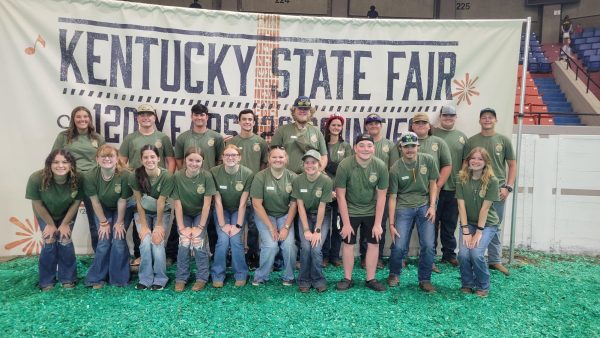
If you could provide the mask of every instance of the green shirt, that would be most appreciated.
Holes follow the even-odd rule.
[[[322,155],[327,155],[327,145],[325,142],[324,137],[320,130],[311,124],[306,124],[306,128],[299,130],[294,122],[289,124],[278,127],[274,135],[271,140],[271,145],[283,145],[285,148],[289,158],[288,164],[287,168],[299,174],[303,172],[303,168],[302,157],[308,150],[313,149],[317,150]]]
[[[192,178],[187,177],[185,173],[185,168],[176,172],[173,176],[174,186],[173,195],[173,199],[181,201],[184,216],[185,215],[195,216],[201,213],[203,208],[205,196],[212,196],[216,194],[216,191],[213,177],[209,171],[202,169],[200,170],[199,174]]]
[[[325,171],[331,178],[335,177],[339,163],[346,157],[352,156],[352,147],[346,142],[340,142],[333,144],[328,144],[328,161],[326,166]]]
[[[161,195],[162,196],[169,198],[173,192],[174,188],[173,177],[166,169],[160,167],[160,172],[159,176],[153,179],[150,179],[151,189],[150,193],[147,195],[157,200]],[[138,181],[137,181],[135,173],[129,176],[129,184],[132,190],[140,192],[143,195],[141,188]],[[145,211],[153,213],[155,211]]]
[[[208,170],[215,166],[219,159],[223,151],[224,147],[223,137],[218,133],[212,130],[208,129],[203,133],[197,133],[191,129],[182,133],[176,138],[175,147],[175,158],[179,160],[184,158],[186,150],[191,147],[196,147],[201,149],[203,153],[203,161],[202,168]]]
[[[422,139],[419,139],[419,145],[418,152],[421,153],[428,154],[432,156],[439,171],[443,166],[452,166],[452,160],[449,148],[444,140],[436,136],[428,136]]]
[[[166,168],[166,157],[174,157],[173,147],[170,138],[165,134],[157,130],[155,130],[151,135],[144,135],[137,131],[126,136],[119,150],[120,155],[128,158],[128,168],[135,169],[141,166],[141,149],[144,145],[151,144],[158,148],[160,160],[159,166]]]
[[[259,172],[262,164],[267,163],[268,159],[268,147],[266,141],[257,135],[255,134],[247,138],[243,138],[238,134],[228,141],[228,144],[234,144],[241,150],[241,160],[240,164],[252,170],[253,174]]]
[[[102,176],[100,167],[96,167],[87,173],[85,177],[85,192],[87,196],[97,196],[103,207],[113,210],[116,209],[119,198],[127,199],[133,194],[128,183],[129,181],[129,177],[132,173],[124,171],[114,175],[110,181],[105,181]]]
[[[400,156],[399,149],[395,146],[393,142],[387,139],[383,138],[381,140],[374,142],[375,146],[375,156],[384,162],[384,163],[388,169],[398,160]]]
[[[63,131],[57,135],[56,139],[52,148],[52,150],[64,148],[65,149],[72,153],[76,161],[76,167],[78,171],[83,172],[89,171],[97,165],[96,158],[96,152],[99,146],[105,144],[105,140],[101,135],[97,134],[98,138],[97,140],[89,137],[89,135],[79,135],[73,138],[70,143],[67,143],[67,131]]]
[[[439,171],[434,159],[430,154],[417,153],[417,158],[415,162],[411,163],[406,163],[402,160],[397,161],[390,170],[390,183],[388,195],[397,195],[397,199],[396,208],[415,208],[429,203],[429,187],[430,181],[439,179]]]
[[[294,180],[292,184],[292,197],[298,200],[302,200],[307,214],[317,214],[320,202],[327,203],[332,201],[333,182],[326,174],[320,174],[314,182],[309,181],[306,173],[303,173]]]
[[[465,144],[468,139],[464,133],[458,130],[447,130],[440,128],[433,128],[433,135],[439,137],[445,141],[450,151],[452,160],[452,168],[451,175],[448,179],[443,188],[443,190],[450,191],[455,191],[455,184],[458,173],[462,167],[463,151]]]
[[[250,196],[253,198],[263,199],[263,206],[269,216],[280,217],[288,213],[289,209],[289,204],[292,198],[291,194],[292,190],[292,183],[297,176],[299,176],[292,171],[284,168],[283,176],[278,179],[274,178],[269,167],[255,174],[251,187]]]
[[[389,180],[388,169],[384,162],[374,156],[365,168],[361,167],[356,160],[355,156],[351,156],[341,161],[335,179],[335,187],[346,189],[345,197],[347,202],[349,215],[353,217],[366,216],[372,216],[375,214],[377,189],[384,190],[388,188]]]
[[[488,187],[486,191],[481,190],[481,180],[476,180],[470,179],[464,183],[457,182],[456,187],[456,198],[464,201],[466,210],[468,223],[472,225],[478,225],[479,213],[483,204],[484,200],[494,202],[500,200],[499,193],[499,182],[496,177],[492,177],[492,180],[488,183]],[[486,221],[486,226],[498,226],[499,222],[499,219],[496,211],[492,205],[489,210]]]
[[[497,133],[492,136],[484,136],[479,133],[471,137],[466,143],[464,148],[463,159],[466,159],[471,150],[476,147],[484,147],[488,152],[492,161],[492,167],[494,171],[494,175],[498,178],[500,185],[504,184],[506,180],[506,161],[516,159],[510,139],[503,135]]]
[[[240,205],[240,201],[241,195],[245,192],[249,192],[252,182],[254,174],[250,169],[240,164],[239,170],[235,173],[231,175],[226,172],[224,165],[220,165],[212,168],[210,171],[214,179],[217,192],[220,194],[224,209],[231,211],[237,211]]]
[[[29,177],[26,188],[26,193],[25,198],[34,201],[41,201],[52,217],[56,221],[62,219],[66,214],[70,206],[77,200],[82,200],[84,196],[83,191],[83,184],[82,176],[78,174],[78,185],[77,190],[72,190],[70,185],[68,182],[64,184],[58,184],[51,178],[48,189],[42,190],[42,170],[40,170],[35,172]]]

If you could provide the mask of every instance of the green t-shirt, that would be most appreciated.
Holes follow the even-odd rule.
[[[393,142],[387,139],[383,138],[381,140],[374,142],[375,146],[375,156],[384,162],[384,163],[388,169],[398,160],[400,156],[399,149],[395,146]]]
[[[506,161],[516,159],[511,141],[505,136],[497,133],[492,136],[484,136],[479,133],[471,137],[466,143],[464,148],[463,159],[466,159],[471,150],[476,147],[482,147],[488,151],[492,161],[492,167],[494,171],[494,175],[498,178],[500,185],[504,184],[506,180]]]
[[[158,148],[160,160],[159,165],[161,167],[166,168],[166,157],[174,157],[173,147],[170,138],[165,134],[157,130],[155,130],[151,135],[144,135],[137,131],[126,136],[119,150],[120,155],[128,158],[128,165],[130,169],[135,169],[141,166],[141,149],[144,145],[151,144]]]
[[[113,210],[117,208],[119,198],[127,199],[133,194],[129,185],[129,177],[132,173],[124,171],[114,175],[110,181],[105,181],[102,176],[100,167],[96,167],[87,173],[85,177],[85,192],[87,196],[97,196],[103,207]]]
[[[327,145],[325,142],[324,137],[320,130],[311,124],[307,124],[303,130],[298,130],[295,123],[291,123],[289,124],[278,127],[274,135],[271,140],[271,145],[283,145],[285,148],[289,158],[288,164],[287,168],[298,174],[303,173],[303,168],[302,157],[308,150],[312,149],[316,150],[322,155],[327,155]]]
[[[251,198],[263,199],[263,206],[269,216],[280,217],[288,213],[289,209],[289,204],[292,199],[291,193],[292,191],[292,183],[297,176],[292,170],[285,169],[282,177],[278,179],[275,179],[272,174],[270,168],[266,168],[255,175],[251,186],[250,194]]]
[[[419,148],[418,152],[421,153],[428,154],[432,156],[438,169],[438,173],[441,167],[448,166],[452,166],[452,160],[449,148],[444,140],[436,136],[426,136],[428,137],[419,140]]]
[[[384,162],[374,156],[365,169],[361,167],[356,160],[355,155],[342,160],[338,168],[335,180],[335,187],[346,189],[345,197],[347,202],[349,215],[353,217],[368,216],[372,216],[375,214],[377,190],[384,190],[388,188],[389,180],[388,169]]]
[[[72,153],[76,161],[76,167],[78,171],[86,173],[97,165],[96,158],[96,152],[99,146],[101,146],[106,143],[103,137],[97,133],[98,139],[92,139],[87,134],[74,137],[69,144],[67,141],[67,131],[63,131],[57,135],[56,139],[53,145],[52,150],[64,148],[65,149]]]
[[[339,142],[334,144],[328,144],[328,161],[325,170],[329,177],[334,178],[336,174],[339,163],[344,159],[353,155],[352,151],[352,147],[346,142]]]
[[[173,196],[172,196],[174,200],[180,200],[181,202],[184,215],[188,215],[195,216],[201,213],[203,208],[205,196],[212,196],[216,194],[216,191],[213,178],[209,171],[201,169],[198,175],[192,178],[187,177],[185,173],[185,169],[180,169],[173,176],[174,185]]]
[[[210,171],[214,179],[216,188],[221,197],[224,209],[231,211],[237,211],[240,205],[240,201],[241,195],[245,192],[249,192],[254,175],[250,169],[242,165],[241,164],[237,173],[231,175],[226,172],[224,165],[220,165],[212,168]]]
[[[150,179],[151,190],[148,196],[157,199],[161,196],[168,198],[170,197],[174,190],[174,186],[173,177],[166,169],[160,167],[160,172],[159,176],[153,179]],[[140,187],[139,182],[137,181],[135,173],[131,173],[129,180],[129,185],[133,191],[137,191],[143,194]],[[154,213],[154,211],[144,209],[148,212]]]
[[[456,198],[464,201],[466,210],[468,223],[472,225],[478,225],[479,213],[483,204],[484,200],[494,202],[500,200],[499,193],[499,182],[496,177],[492,177],[492,180],[488,183],[488,187],[486,191],[481,190],[481,180],[476,180],[470,179],[464,183],[457,182],[456,187]],[[499,219],[496,211],[492,205],[488,212],[486,223],[487,226],[498,226],[499,222]]]
[[[226,143],[235,145],[241,150],[241,160],[240,164],[252,170],[253,174],[259,172],[262,164],[267,163],[268,159],[268,147],[266,141],[254,133],[251,137],[243,138],[239,135],[235,136]]]
[[[224,147],[223,137],[218,133],[209,129],[202,133],[197,133],[190,129],[182,133],[176,138],[175,147],[175,158],[179,160],[184,158],[186,150],[190,147],[196,147],[201,149],[203,153],[203,163],[202,168],[208,170],[215,166],[223,151]]]
[[[309,181],[307,176],[304,172],[294,180],[292,184],[292,197],[298,200],[302,200],[304,204],[305,209],[308,214],[317,214],[320,202],[327,203],[332,201],[333,182],[326,174],[320,174],[318,178],[313,182]]]
[[[64,184],[57,184],[51,179],[48,189],[42,191],[42,170],[40,170],[35,172],[29,177],[26,188],[26,193],[25,198],[34,201],[38,200],[43,202],[42,203],[55,221],[63,218],[74,201],[83,199],[84,195],[83,190],[83,180],[81,175],[79,173],[77,178],[78,184],[77,190],[72,190],[70,185],[68,182]]]
[[[405,163],[401,160],[397,161],[390,170],[390,183],[388,195],[397,195],[397,199],[396,208],[415,208],[429,203],[429,185],[431,180],[437,180],[439,177],[439,171],[434,159],[430,154],[418,153],[416,161],[412,163]]]
[[[433,128],[433,135],[443,139],[447,144],[451,154],[452,162],[452,168],[451,175],[448,179],[443,188],[443,190],[450,191],[455,191],[455,184],[458,173],[462,167],[463,151],[465,144],[468,139],[464,133],[458,130],[447,130],[440,128]]]

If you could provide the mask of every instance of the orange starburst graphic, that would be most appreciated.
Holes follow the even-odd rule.
[[[458,96],[458,100],[457,105],[459,105],[464,101],[466,101],[468,105],[471,105],[471,96],[478,96],[480,95],[479,91],[475,90],[476,89],[475,84],[479,77],[475,77],[474,79],[470,79],[470,74],[466,72],[464,80],[458,80],[454,79],[453,82],[457,87],[457,90],[452,94],[453,98]]]
[[[37,221],[34,217],[34,224],[32,225],[28,218],[25,220],[25,224],[15,217],[12,217],[8,220],[18,228],[15,234],[24,238],[16,240],[5,245],[5,249],[8,250],[21,246],[21,251],[27,255],[36,255],[40,253],[43,242],[42,232]]]

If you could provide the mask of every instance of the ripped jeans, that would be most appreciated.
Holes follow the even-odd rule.
[[[165,239],[159,244],[152,243],[152,234],[148,233],[145,237],[141,239],[140,250],[141,260],[138,275],[139,279],[139,283],[149,287],[153,285],[159,285],[164,287],[168,283],[168,278],[166,274],[166,263],[165,246],[170,227],[170,212],[167,211],[163,214],[162,223],[165,228]],[[158,219],[156,214],[151,214],[146,211],[146,223],[151,231],[155,228]],[[141,231],[141,223],[139,214],[137,212],[134,214],[135,224],[139,234]]]
[[[194,256],[196,264],[196,281],[202,281],[207,282],[209,278],[209,245],[207,235],[207,230],[206,228],[200,233],[191,239],[183,237],[180,232],[177,262],[176,281],[187,283],[190,273],[189,265],[190,255]],[[201,214],[194,216],[190,216],[183,214],[183,227],[197,229]]]
[[[63,284],[76,282],[76,260],[74,246],[71,237],[60,240],[58,230],[51,239],[45,239],[40,253],[39,262],[39,287],[42,288],[55,284],[58,276],[58,281]],[[42,232],[47,225],[41,217],[35,216]],[[57,227],[62,223],[63,219],[54,220]],[[74,221],[70,225],[71,230],[73,229]]]

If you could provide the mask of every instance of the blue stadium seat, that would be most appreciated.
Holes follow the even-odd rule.
[[[594,49],[598,50],[599,48],[600,50],[600,42],[595,42],[597,43],[593,43],[591,48]],[[600,40],[600,37],[599,38]]]
[[[582,35],[583,38],[593,37],[594,35],[594,29],[588,29],[584,30],[584,31]]]
[[[572,34],[571,35],[571,39],[573,40],[581,37],[582,34],[580,33],[574,33]]]
[[[588,71],[593,72],[595,72],[600,71],[600,55],[592,55],[594,56],[590,56],[587,67]]]
[[[600,27],[596,27],[595,30],[594,36],[596,37],[600,37]]]
[[[590,56],[598,54],[596,49],[591,49],[589,50],[585,50],[582,55],[582,57],[584,64],[587,64],[588,61]]]
[[[537,46],[533,47],[532,45],[531,51],[534,53],[542,53],[542,49],[541,46]]]
[[[539,63],[539,72],[542,73],[548,73],[552,72],[551,64],[547,58],[542,58],[544,59],[540,62]]]
[[[595,37],[590,37],[585,39],[585,43],[591,43],[591,44],[595,43],[600,42],[600,36],[593,36]]]

